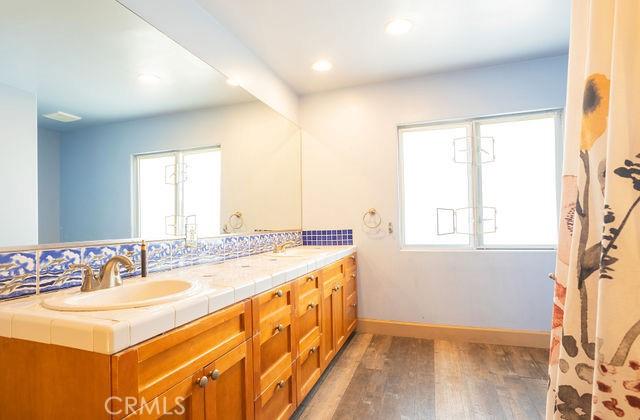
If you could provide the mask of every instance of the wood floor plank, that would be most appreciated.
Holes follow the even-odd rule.
[[[420,339],[363,334],[355,334],[293,417],[303,419],[364,419],[368,420],[407,419],[544,419],[548,352],[544,350],[519,347]]]
[[[338,355],[334,361],[323,374],[316,385],[308,395],[305,400],[293,415],[293,419],[310,419],[317,420],[331,419],[342,398],[344,393],[352,379],[353,375],[370,343],[373,336],[370,334],[355,334]]]

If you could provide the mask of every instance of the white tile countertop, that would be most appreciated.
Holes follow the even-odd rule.
[[[53,296],[81,293],[76,288],[0,303],[0,336],[53,344],[106,354],[112,354],[230,305],[248,298],[338,260],[355,252],[355,246],[302,246],[293,249],[302,250],[303,256],[274,257],[270,252],[226,261],[222,263],[197,265],[151,274],[145,279],[139,277],[124,279],[125,283],[152,281],[158,279],[178,279],[201,283],[201,291],[187,298],[153,306],[117,310],[76,312],[51,310],[42,306],[42,301]]]

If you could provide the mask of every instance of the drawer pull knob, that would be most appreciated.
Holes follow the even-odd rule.
[[[310,276],[306,278],[306,282],[310,282],[315,280],[315,278]]]
[[[353,303],[351,306],[355,308],[356,306],[357,308],[357,303]]]
[[[276,296],[278,297],[282,297],[284,294],[282,290],[277,290],[275,293]]]
[[[333,291],[337,291],[335,292],[339,291],[341,286],[340,285],[336,285],[333,289]]]
[[[221,373],[217,368],[210,373],[210,377],[212,380],[216,380],[220,377]]]
[[[351,274],[351,278],[354,279],[356,278],[356,274]]]
[[[353,254],[352,256],[349,257],[354,261],[356,260],[356,258]]]
[[[274,334],[276,334],[282,332],[284,330],[284,326],[282,324],[278,324],[274,329]]]
[[[278,382],[276,386],[277,389],[281,389],[285,387],[286,383],[284,380],[282,380]]]
[[[316,352],[317,350],[317,346],[313,346],[315,347],[311,347],[309,350],[309,353],[312,354]]]
[[[199,387],[203,388],[207,386],[208,382],[209,381],[207,376],[202,376],[202,377],[197,380],[196,379],[196,383]]]
[[[315,308],[316,306],[316,304],[312,302],[307,305],[307,310],[310,310]]]

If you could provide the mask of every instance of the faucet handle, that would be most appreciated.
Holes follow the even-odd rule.
[[[69,267],[70,270],[82,270],[83,274],[83,278],[81,287],[81,291],[89,291],[94,290],[97,282],[97,277],[94,272],[93,268],[87,263],[80,263],[76,264],[71,264]]]

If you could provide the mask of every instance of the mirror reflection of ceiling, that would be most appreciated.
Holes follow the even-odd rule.
[[[253,97],[241,88],[229,86],[224,76],[196,57],[114,0],[0,0],[0,83],[35,93],[38,99],[39,125],[53,130],[66,131],[98,124],[134,119],[156,115],[254,101]],[[41,116],[59,111],[79,116],[81,120],[69,123],[62,123]]]

